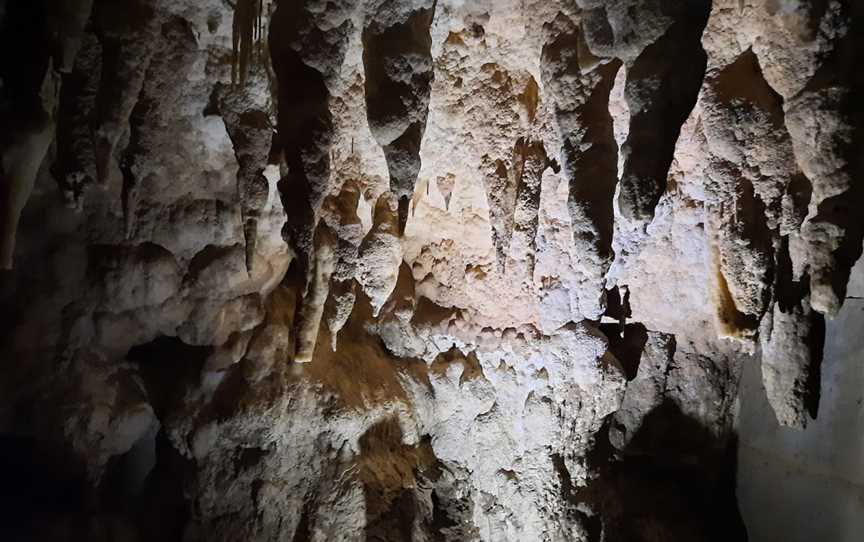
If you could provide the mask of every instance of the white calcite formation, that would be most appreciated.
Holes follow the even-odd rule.
[[[0,158],[0,293],[7,333],[1,341],[0,419],[11,443],[35,442],[65,459],[57,474],[76,481],[84,507],[53,511],[26,532],[38,539],[548,541],[655,540],[743,540],[730,483],[741,366],[760,362],[764,387],[779,424],[801,428],[817,413],[824,320],[839,312],[864,233],[854,95],[862,84],[855,21],[862,8],[851,0],[471,0],[94,1],[1,3]],[[33,454],[34,470],[54,456]]]

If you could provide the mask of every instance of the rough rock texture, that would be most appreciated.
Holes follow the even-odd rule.
[[[838,317],[825,320],[825,348],[821,368],[818,418],[810,421],[805,429],[786,427],[778,423],[761,382],[760,367],[753,365],[744,368],[741,384],[741,407],[739,415],[738,484],[737,494],[750,539],[761,540],[777,537],[794,542],[802,542],[816,538],[844,542],[852,542],[858,539],[862,528],[862,519],[857,504],[860,500],[864,475],[860,458],[864,443],[860,400],[864,371],[864,337],[860,332],[864,316],[864,260],[859,259],[852,273],[845,302]]]
[[[862,7],[850,0],[728,0],[673,2],[658,0],[351,0],[0,1],[0,300],[2,304],[0,444],[12,476],[33,478],[0,526],[14,540],[543,540],[558,541],[745,540],[734,495],[735,454],[741,372],[756,365],[777,424],[803,429],[818,414],[820,366],[827,319],[839,313],[864,234],[858,130]]]

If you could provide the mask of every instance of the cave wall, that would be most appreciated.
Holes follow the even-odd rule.
[[[0,150],[3,336],[0,424],[7,475],[29,490],[4,489],[3,527],[13,538],[110,540],[744,540],[745,524],[756,541],[777,529],[755,512],[791,476],[759,468],[760,453],[776,459],[802,453],[823,463],[816,441],[853,450],[836,428],[856,407],[825,407],[852,384],[855,360],[839,363],[859,285],[846,286],[863,244],[858,118],[861,9],[855,1],[472,0],[219,1],[101,0],[1,2]]]
[[[745,370],[742,379],[738,463],[738,496],[751,540],[779,539],[793,541],[818,539],[844,541],[858,540],[862,531],[862,479],[864,475],[862,427],[864,420],[864,406],[862,402],[862,380],[864,376],[864,348],[860,331],[864,322],[864,260],[859,260],[852,273],[845,303],[837,317],[826,323],[826,346],[821,368],[821,393],[818,418],[802,432],[779,426],[765,398],[756,367]]]

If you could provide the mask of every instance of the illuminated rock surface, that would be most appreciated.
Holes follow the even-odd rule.
[[[0,1],[0,294],[5,335],[0,340],[0,444],[9,481],[0,532],[14,540],[267,540],[702,541],[753,540],[854,540],[856,515],[861,517],[860,440],[856,422],[863,414],[854,368],[864,274],[850,272],[861,253],[864,205],[856,92],[861,91],[862,7],[852,0],[469,0],[201,0]],[[779,522],[830,506],[843,512],[792,531]],[[823,499],[775,499],[786,490],[798,496],[819,473]],[[773,460],[802,463],[795,475],[766,466]]]

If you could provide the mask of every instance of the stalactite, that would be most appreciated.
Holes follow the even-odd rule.
[[[82,41],[82,50],[72,72],[65,76],[61,93],[58,114],[57,143],[57,156],[52,172],[63,194],[67,206],[79,212],[83,209],[86,193],[97,179],[94,163],[95,159],[89,121],[93,111],[100,78],[101,48],[96,37],[89,32]]]
[[[550,165],[550,161],[543,142],[520,139],[514,149],[514,154],[518,159],[516,202],[514,210],[514,228],[511,243],[510,257],[523,260],[524,272],[527,277],[533,277],[536,258],[536,239],[539,222],[539,210],[541,194],[541,186],[543,174]],[[519,248],[525,252],[516,254],[512,247],[513,240],[518,240]]]
[[[268,87],[268,76],[259,68],[255,68],[251,75],[251,82],[241,86],[217,85],[211,97],[211,105],[222,118],[232,144],[238,165],[237,182],[237,192],[244,235],[247,271],[252,274],[256,247],[259,215],[267,201],[268,193],[268,184],[262,173],[268,161],[273,142],[274,130],[270,112],[271,102],[261,90]]]
[[[667,178],[681,127],[694,107],[705,71],[706,55],[699,42],[711,6],[702,0],[688,3],[665,34],[644,49],[627,67],[625,93],[630,113],[630,124],[627,139],[623,145],[624,165],[620,185],[619,205],[621,213],[625,218],[646,227],[653,218],[655,208],[666,188]],[[686,59],[676,63],[667,62],[670,55],[686,55]]]
[[[838,320],[824,318],[843,299],[849,261],[860,251],[859,191],[846,151],[860,133],[843,116],[852,94],[830,52],[855,25],[830,15],[854,0],[532,0],[528,1],[344,0],[97,0],[96,16],[87,27],[82,12],[55,20],[40,46],[34,34],[53,4],[60,14],[91,0],[0,0],[0,19],[22,9],[26,26],[0,28],[0,251],[6,264],[15,241],[16,270],[0,274],[0,361],[0,421],[14,436],[0,434],[0,457],[9,441],[38,441],[81,475],[86,507],[38,509],[11,483],[25,521],[57,531],[31,540],[141,539],[274,540],[675,540],[745,540],[734,528],[734,460],[757,451],[760,473],[776,449],[761,446],[773,435],[790,444],[806,462],[810,436],[863,411],[850,365],[864,284],[859,267]],[[88,190],[84,213],[61,208],[43,156],[75,199],[91,178],[118,181]],[[775,425],[801,427],[816,415],[822,346],[826,347],[821,417],[801,438]],[[831,485],[856,481],[830,464]],[[116,199],[121,172],[124,237]],[[752,371],[755,395],[738,392]],[[148,467],[137,465],[141,447],[152,452]],[[746,491],[754,468],[736,478]],[[716,26],[701,27],[708,5]]]
[[[528,141],[521,137],[514,145],[511,158],[506,163],[502,160],[484,160],[484,169],[488,172],[484,177],[487,199],[489,203],[493,242],[496,250],[496,260],[498,272],[502,274],[506,271],[509,257],[527,260],[526,272],[533,273],[534,247],[540,198],[540,185],[543,171],[548,167],[549,161],[542,142]],[[520,246],[524,253],[514,254],[512,248],[514,237],[518,237]]]
[[[315,259],[311,262],[310,277],[306,297],[301,309],[299,324],[297,330],[297,339],[294,361],[300,363],[312,362],[326,303],[330,290],[330,282],[337,261],[336,252],[338,241],[336,234],[328,225],[322,222],[317,229],[313,240]]]
[[[262,201],[262,187],[267,186],[262,182],[261,173],[266,165],[269,152],[272,129],[267,108],[255,103],[254,96],[260,94],[259,90],[246,91],[250,73],[259,78],[258,85],[267,88],[266,73],[260,74],[258,68],[264,56],[264,41],[265,15],[270,3],[263,0],[236,0],[233,14],[232,31],[232,52],[231,89],[217,89],[220,94],[220,111],[233,142],[240,167],[238,174],[238,189],[246,250],[246,264],[248,273],[252,274],[257,238],[258,214]],[[263,196],[266,201],[266,189]]]
[[[55,110],[59,95],[60,79],[49,61],[37,101],[39,105],[31,112],[32,116],[25,125],[16,127],[20,132],[15,134],[15,140],[0,151],[0,269],[12,269],[18,225],[23,210],[31,194],[41,164],[54,137],[55,125]]]
[[[234,9],[232,33],[232,84],[245,85],[251,65],[260,59],[263,48],[262,40],[264,24],[264,14],[265,4],[263,0],[238,0]]]
[[[9,104],[0,103],[0,123],[8,133],[0,137],[0,269],[12,269],[19,220],[33,189],[38,172],[55,136],[57,112],[62,81],[60,75],[70,73],[81,44],[81,38],[92,7],[92,0],[77,0],[55,4],[19,3],[4,13],[1,47],[16,58],[4,58],[0,70],[0,91],[13,101]],[[21,53],[13,52],[20,47]]]
[[[617,179],[617,149],[608,104],[610,92],[621,64],[620,60],[596,57],[585,46],[583,31],[571,18],[560,15],[546,26],[551,38],[543,47],[541,63],[543,80],[554,106],[556,126],[563,140],[559,158],[564,175],[569,185],[568,206],[573,232],[573,241],[579,255],[581,267],[585,269],[581,282],[579,306],[584,317],[597,318],[603,313],[604,277],[611,263],[612,251],[613,212],[612,205]]]
[[[278,96],[277,135],[276,146],[282,153],[287,167],[279,184],[279,190],[287,218],[282,235],[296,256],[292,265],[301,279],[296,282],[299,314],[304,311],[304,305],[316,279],[316,261],[314,237],[322,205],[331,188],[331,168],[334,125],[329,84],[337,77],[346,53],[349,33],[353,27],[351,16],[354,2],[280,2],[274,12],[268,38],[271,59],[277,82]]]
[[[357,283],[355,279],[358,266],[359,248],[365,234],[362,222],[358,216],[357,210],[361,195],[361,184],[352,178],[345,181],[339,195],[329,197],[322,206],[322,221],[328,223],[333,230],[337,232],[338,242],[335,253],[337,259],[331,280],[330,295],[324,316],[330,332],[332,351],[336,350],[339,332],[345,325],[352,312],[356,298],[355,287]]]
[[[365,92],[369,125],[374,136],[384,151],[390,175],[390,190],[397,196],[400,236],[404,231],[415,183],[421,167],[420,146],[426,126],[433,73],[432,65],[430,28],[434,17],[436,2],[428,0],[401,5],[397,2],[387,1],[380,4],[377,12],[371,12],[363,33],[363,59],[365,71]],[[390,20],[389,24],[383,25],[379,22],[378,15],[385,21]]]
[[[102,73],[95,102],[95,110],[92,121],[92,132],[98,181],[102,186],[110,185],[117,177],[117,155],[123,153],[124,149],[118,149],[118,145],[129,128],[130,118],[138,100],[150,62],[159,44],[161,18],[151,4],[142,0],[136,0],[124,6],[109,2],[98,2],[94,8],[94,30],[102,46]]]
[[[357,276],[357,280],[370,300],[374,316],[378,316],[379,312],[396,286],[402,254],[399,231],[398,199],[393,193],[385,192],[379,198],[375,206],[373,227],[360,244]]]
[[[793,279],[787,237],[780,241],[776,254],[774,288],[775,299],[763,318],[760,327],[761,370],[763,383],[768,401],[774,412],[778,423],[783,426],[804,429],[811,419],[817,418],[820,394],[820,377],[823,348],[825,344],[825,318],[811,307],[809,288],[811,283],[806,275],[799,281]]]

